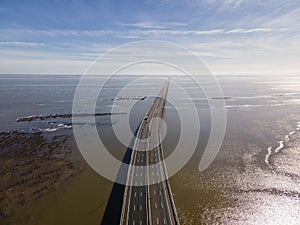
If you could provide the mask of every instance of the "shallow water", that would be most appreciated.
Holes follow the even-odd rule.
[[[190,128],[190,132],[196,132],[200,125],[200,140],[195,153],[185,168],[171,178],[171,183],[181,224],[214,224],[218,223],[231,224],[299,224],[300,210],[300,172],[299,168],[300,134],[299,128],[300,116],[300,77],[232,77],[228,76],[218,78],[224,93],[228,118],[226,134],[221,150],[212,165],[203,172],[198,172],[198,164],[210,131],[210,115],[207,102],[204,96],[187,77],[173,77],[171,81],[181,85],[189,94],[197,107],[200,123]],[[94,124],[85,124],[84,115],[81,124],[71,124],[70,118],[55,115],[64,115],[72,112],[72,102],[79,76],[53,76],[1,75],[0,80],[0,130],[11,135],[16,131],[34,135],[39,132],[46,137],[64,134],[72,135],[72,126],[86,127],[96,125],[99,133],[114,156],[121,159],[127,147],[113,135],[112,125],[129,120],[132,132],[136,129],[142,117],[152,100],[151,96],[156,94],[163,84],[161,78],[145,78],[130,86],[124,94],[117,93],[125,86],[137,78],[136,76],[118,76],[108,82],[105,89],[97,100],[96,113],[109,113],[112,108],[119,113],[113,117],[109,115],[98,116]],[[51,224],[63,224],[72,217],[72,224],[84,224],[89,217],[89,224],[99,224],[112,183],[93,172],[84,162],[75,146],[70,145],[73,150],[71,160],[74,165],[78,163],[83,165],[70,179],[61,183],[35,200],[16,203],[14,218],[18,218],[19,224],[32,224],[36,223]],[[171,153],[178,141],[180,134],[180,125],[177,112],[169,101],[165,108],[164,118],[168,132],[163,144],[167,156]],[[176,107],[184,110],[188,115],[190,107],[185,96],[179,96],[176,87],[171,84],[168,97],[176,100]],[[0,150],[2,154],[1,162],[9,161],[7,150],[14,151],[14,143],[9,143]],[[40,115],[47,119],[16,122],[18,118],[33,116]],[[128,114],[127,104],[135,105]],[[9,225],[11,220],[8,215],[4,222]],[[88,114],[83,103],[82,115]],[[215,96],[214,101],[220,101],[220,96]],[[63,147],[57,144],[58,152]],[[51,210],[40,210],[50,206]],[[2,188],[1,193],[8,191]],[[85,185],[79,185],[83,180]]]

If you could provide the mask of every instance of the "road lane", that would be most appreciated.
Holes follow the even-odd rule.
[[[170,186],[167,179],[167,174],[165,165],[163,161],[163,151],[160,144],[161,140],[161,120],[153,118],[162,118],[166,98],[169,84],[169,80],[164,86],[159,94],[159,96],[155,98],[151,106],[142,121],[140,125],[134,145],[130,163],[131,166],[128,172],[127,180],[129,185],[125,188],[120,225],[151,225],[153,224],[174,225],[180,224],[179,223],[176,210]],[[148,183],[150,185],[144,185]]]

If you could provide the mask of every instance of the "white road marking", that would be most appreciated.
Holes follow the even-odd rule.
[[[136,209],[136,205],[134,205],[134,212]]]
[[[155,201],[155,208],[157,208],[157,203]]]
[[[140,192],[140,197],[142,197],[142,192]]]
[[[156,221],[156,223],[159,224],[159,218],[157,216]]]
[[[164,208],[162,202],[161,203],[161,207]]]
[[[134,195],[136,198],[136,194],[137,194],[135,191]]]
[[[142,211],[142,205],[140,203],[140,211]]]
[[[163,220],[164,224],[166,224],[166,219],[164,217]]]

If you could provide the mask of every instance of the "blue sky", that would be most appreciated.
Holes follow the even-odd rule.
[[[0,73],[74,74],[82,74],[86,67],[99,56],[108,50],[122,44],[134,41],[149,40],[161,40],[174,42],[188,48],[194,52],[206,62],[215,74],[298,74],[300,70],[300,1],[296,0],[170,0],[158,1],[154,0],[142,1],[69,1],[62,0],[34,1],[1,0],[0,5]]]

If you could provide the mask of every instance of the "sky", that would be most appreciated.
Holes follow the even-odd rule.
[[[34,1],[0,0],[0,74],[82,74],[91,63],[107,51],[120,45],[136,41],[155,40],[174,42],[192,51],[205,62],[214,74],[239,75],[300,75],[300,0],[181,0],[111,1],[106,0],[96,1],[60,0]]]

